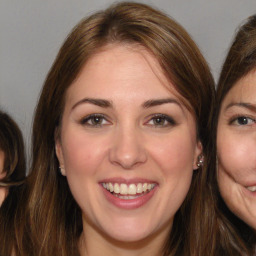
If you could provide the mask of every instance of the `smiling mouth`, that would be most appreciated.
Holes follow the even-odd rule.
[[[104,188],[115,196],[121,199],[124,199],[129,200],[137,198],[146,194],[153,190],[156,185],[155,183],[146,183],[130,184],[120,183],[122,184],[107,182],[109,183],[102,183],[103,188]]]
[[[256,190],[256,186],[249,186],[251,187],[247,187],[245,188],[252,192],[255,192]]]

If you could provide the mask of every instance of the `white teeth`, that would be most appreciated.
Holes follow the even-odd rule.
[[[136,196],[126,195],[122,195],[114,194],[115,196],[121,199],[127,199],[125,200],[134,199],[138,197]]]
[[[114,185],[114,193],[118,194],[119,192],[120,194],[120,188],[118,184],[116,182]]]
[[[114,188],[112,184],[112,183],[108,183],[109,189],[107,189],[111,192],[115,191],[114,190]]]
[[[121,184],[120,187],[120,194],[125,195],[127,194],[128,190],[128,188],[126,184]]]
[[[139,193],[142,193],[143,192],[143,188],[141,183],[140,182],[137,186],[137,191],[135,192]]]
[[[120,198],[125,199],[132,199],[136,198],[133,196],[137,194],[142,194],[142,193],[151,191],[155,186],[155,184],[153,183],[145,183],[131,184],[128,185],[124,183],[119,184],[117,183],[113,183],[109,182],[107,183],[102,183],[102,186],[107,190],[116,194],[119,194],[123,196],[119,196]]]
[[[252,187],[248,187],[246,188],[252,192],[255,192],[256,190],[256,186],[250,186]]]
[[[135,184],[131,184],[129,185],[128,194],[132,195],[136,195],[137,191],[136,192],[137,188]]]

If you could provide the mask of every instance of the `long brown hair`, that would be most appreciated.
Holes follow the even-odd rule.
[[[231,45],[223,65],[218,83],[217,92],[217,102],[215,118],[215,132],[217,132],[217,127],[221,106],[224,99],[233,86],[243,77],[256,68],[256,15],[255,15],[248,18],[244,24],[240,26]],[[219,243],[222,248],[222,255],[253,255],[253,251],[256,244],[255,232],[246,224],[238,218],[230,211],[221,197],[219,192],[217,190],[218,200],[218,206],[219,216],[218,220],[219,230]]]
[[[210,155],[213,144],[209,136],[211,128],[211,120],[215,96],[214,83],[207,64],[196,45],[184,29],[173,20],[161,12],[143,4],[122,2],[114,5],[83,20],[73,29],[61,48],[44,84],[36,110],[33,129],[33,160],[30,174],[28,179],[27,206],[26,225],[21,228],[22,238],[17,241],[17,255],[57,255],[79,255],[77,243],[82,231],[81,211],[71,194],[65,177],[61,176],[58,169],[58,163],[55,152],[55,141],[61,121],[67,89],[76,78],[88,59],[103,47],[109,44],[133,44],[142,46],[152,53],[159,62],[166,76],[175,86],[180,95],[188,102],[197,124],[198,138],[202,143],[204,151],[205,166],[194,172],[191,187],[186,199],[175,217],[172,230],[165,247],[162,255],[194,255],[198,256],[213,255],[212,249],[215,242],[213,222],[214,216],[211,185],[207,182],[211,173],[207,168],[212,165]]]
[[[26,168],[25,159],[24,144],[22,134],[18,126],[14,120],[7,114],[1,111],[0,112],[0,150],[4,152],[4,177],[0,181],[0,186],[8,190],[8,194],[0,208],[0,239],[1,243],[0,250],[0,255],[11,255],[13,244],[9,241],[13,241],[15,237],[14,225],[14,221],[16,214],[16,210],[20,197],[21,189],[25,179]]]

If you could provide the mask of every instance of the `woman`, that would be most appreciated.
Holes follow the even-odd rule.
[[[21,190],[21,185],[24,181],[25,177],[25,161],[24,146],[22,134],[18,126],[10,116],[0,111],[0,178],[0,196],[1,200],[0,215],[0,232],[1,250],[8,252],[13,248],[9,245],[9,241],[15,237],[14,230],[14,221],[16,208],[18,203]],[[0,255],[11,255],[9,254],[4,254],[0,253]]]
[[[8,193],[8,189],[14,187],[22,182],[25,177],[25,163],[24,146],[22,134],[18,126],[10,116],[0,111],[0,205],[2,204]]]
[[[212,144],[208,137],[211,126],[209,119],[212,113],[214,98],[214,83],[206,62],[189,36],[178,24],[164,14],[145,5],[133,3],[119,3],[82,21],[76,26],[62,46],[45,82],[35,114],[33,133],[33,162],[28,181],[27,199],[26,224],[20,228],[23,232],[16,244],[16,255],[60,255],[103,255],[144,255],[211,255],[214,242],[212,192],[207,183],[208,178],[207,168],[210,164],[209,155]]]
[[[222,242],[229,241],[234,248],[232,255],[253,255],[255,245],[256,215],[256,203],[255,199],[256,183],[256,155],[255,151],[256,143],[256,70],[256,16],[252,16],[248,20],[239,30],[229,51],[223,66],[218,85],[217,94],[217,116],[218,120],[217,135],[218,169],[218,181],[220,192],[225,204],[220,199],[220,203],[225,220],[221,223],[223,234],[226,232],[225,239],[221,239]]]

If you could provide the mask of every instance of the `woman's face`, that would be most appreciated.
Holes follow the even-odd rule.
[[[185,198],[190,186],[193,170],[197,168],[196,163],[201,150],[201,146],[196,137],[196,125],[193,117],[183,104],[173,86],[163,75],[157,62],[146,50],[138,46],[125,46],[115,45],[107,47],[89,60],[74,83],[68,88],[61,127],[60,138],[56,143],[56,150],[62,171],[67,178],[72,194],[82,210],[85,238],[90,239],[101,236],[123,241],[137,241],[154,236],[159,236],[159,241],[163,241],[171,229],[174,215],[181,205]]]
[[[253,71],[238,81],[228,93],[223,102],[221,108],[218,125],[217,136],[218,166],[218,180],[221,194],[226,203],[231,210],[233,212],[244,221],[256,230],[256,72]]]
[[[4,172],[4,153],[1,149],[0,152],[0,179],[4,178],[5,173]],[[6,194],[6,189],[2,187],[0,187],[0,207],[3,202],[5,198]]]

